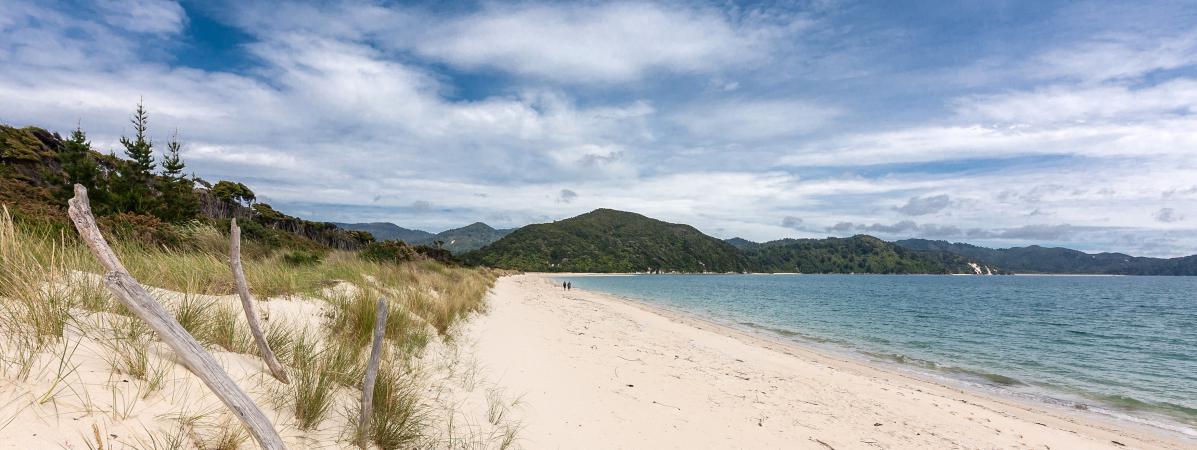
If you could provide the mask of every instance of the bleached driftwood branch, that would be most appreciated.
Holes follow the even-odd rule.
[[[144,321],[157,333],[158,337],[176,353],[184,366],[204,382],[230,409],[246,426],[261,447],[268,450],[285,449],[285,445],[270,421],[252,400],[229,376],[195,338],[191,335],[131,276],[104,239],[96,223],[90,207],[86,189],[77,183],[74,187],[75,196],[69,200],[69,215],[84,241],[106,269],[105,282],[114,296],[139,318]]]
[[[237,290],[247,319],[248,325],[263,359],[276,379],[289,385],[289,379],[285,369],[269,346],[263,331],[245,278],[240,255],[240,230],[236,218],[232,218],[230,229],[230,266],[233,273]]]
[[[367,437],[372,414],[373,394],[379,368],[388,310],[385,298],[379,298],[376,309],[376,316],[373,334],[373,341],[363,382],[360,417],[359,418],[359,446],[366,448],[367,444],[366,437]]]

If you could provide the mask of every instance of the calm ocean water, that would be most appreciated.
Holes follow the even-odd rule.
[[[1195,435],[1197,427],[1197,277],[1130,277],[799,275],[646,275],[566,277],[575,287],[619,295],[786,338],[849,351],[870,358],[1008,393],[1149,422]]]

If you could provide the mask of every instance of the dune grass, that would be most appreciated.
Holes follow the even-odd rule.
[[[359,388],[374,320],[374,303],[385,296],[390,307],[383,364],[374,394],[375,418],[367,434],[374,445],[386,449],[420,446],[431,414],[410,359],[433,340],[452,340],[454,325],[472,313],[483,310],[485,293],[491,288],[498,273],[485,269],[451,267],[432,261],[390,263],[365,260],[353,252],[331,251],[317,260],[295,265],[286,261],[289,251],[247,243],[244,263],[248,282],[257,300],[290,301],[291,297],[313,298],[328,304],[317,331],[279,318],[264,318],[266,340],[294,377],[283,396],[300,430],[315,428],[337,411],[336,392]],[[108,293],[99,278],[100,266],[74,235],[14,222],[5,208],[0,214],[0,377],[21,380],[29,377],[34,363],[57,351],[65,362],[70,345],[64,339],[65,331],[75,325],[84,334],[102,342],[112,372],[141,380],[136,396],[113,401],[112,418],[128,417],[137,402],[161,389],[169,361],[152,356],[156,336]],[[110,239],[111,244],[133,276],[143,284],[180,293],[158,295],[175,319],[201,342],[213,349],[257,356],[240,304],[235,302],[232,276],[227,261],[227,236],[210,225],[195,223],[180,228],[189,245],[182,249],[170,249]],[[188,423],[180,423],[178,432],[139,443],[151,448],[177,448],[186,439],[199,448],[237,448],[248,439],[242,427],[209,427],[211,433],[200,435]],[[328,288],[347,282],[356,288],[348,291]]]

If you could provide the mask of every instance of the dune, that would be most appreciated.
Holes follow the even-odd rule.
[[[526,448],[802,448],[818,449],[897,448],[1180,449],[1197,447],[1197,442],[1177,433],[1088,413],[994,394],[924,378],[900,370],[762,337],[615,297],[577,289],[565,292],[549,275],[531,274],[500,278],[489,300],[489,313],[472,321],[465,331],[479,365],[509,394],[522,399],[512,413],[521,426],[519,443]]]
[[[0,333],[0,449],[94,449],[175,448],[228,449],[256,447],[239,422],[200,380],[184,368],[166,345],[146,335],[132,339],[127,332],[137,319],[109,312],[74,308],[61,338],[46,347],[34,348],[27,336]],[[512,401],[483,377],[454,341],[436,338],[411,358],[408,379],[417,390],[420,415],[417,441],[423,448],[451,448],[454,443],[496,448],[513,439],[517,427],[503,416]],[[361,389],[333,384],[329,409],[315,425],[305,428],[298,423],[294,405],[295,385],[286,385],[272,377],[262,359],[254,354],[227,351],[218,345],[208,345],[208,351],[263,410],[291,449],[338,449],[359,448],[351,441]],[[256,302],[268,328],[281,327],[297,335],[318,336],[332,307],[327,298],[355,294],[359,287],[342,281],[314,296],[288,295]],[[150,287],[150,292],[169,310],[178,312],[185,304],[203,305],[201,312],[210,315],[219,310],[236,311],[235,339],[250,352],[249,336],[236,295],[189,294]],[[46,286],[48,292],[68,286],[100,286],[100,276],[77,271],[57,286]],[[144,367],[145,373],[133,373],[132,366]],[[130,361],[144,356],[144,364]]]

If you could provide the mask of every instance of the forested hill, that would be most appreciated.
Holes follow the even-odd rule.
[[[17,221],[51,229],[70,229],[66,213],[66,200],[71,197],[73,183],[82,184],[88,189],[92,207],[102,228],[128,239],[147,244],[175,247],[188,245],[187,226],[194,221],[209,221],[221,229],[227,229],[229,218],[238,218],[246,239],[272,247],[314,250],[331,248],[356,249],[374,240],[369,234],[342,230],[328,223],[309,221],[284,214],[257,200],[250,188],[238,182],[222,181],[212,184],[190,176],[181,155],[181,144],[173,139],[160,146],[148,139],[148,115],[140,105],[133,115],[134,134],[121,142],[123,158],[93,149],[84,131],[77,129],[66,137],[37,127],[17,128],[0,124],[0,203],[6,206]]]
[[[377,241],[403,241],[410,244],[417,244],[432,240],[435,236],[435,234],[422,230],[405,228],[388,222],[354,223],[346,223],[332,222],[333,225],[346,230],[360,231],[369,232]]]
[[[444,231],[435,235],[432,243],[439,241],[441,246],[455,254],[463,253],[476,250],[499,240],[514,231],[513,229],[496,229],[482,222],[476,222],[467,226]]]
[[[390,240],[403,241],[409,244],[417,245],[438,246],[456,254],[472,251],[495,242],[513,231],[512,229],[496,229],[482,222],[477,222],[463,227],[446,230],[435,234],[426,231],[409,229],[390,223],[335,223],[338,227],[348,230],[353,230],[369,232],[379,241]]]
[[[1163,258],[1137,257],[1119,253],[1102,253],[1092,254],[1070,249],[1035,246],[994,249],[963,243],[951,243],[940,240],[908,239],[894,242],[898,245],[912,250],[945,252],[995,265],[1016,273],[1152,275],[1197,275],[1197,255],[1167,259]]]
[[[908,250],[870,236],[819,239],[781,240],[760,244],[741,239],[725,242],[706,235],[690,226],[663,222],[637,214],[607,209],[600,209],[573,218],[546,224],[529,225],[478,251],[464,256],[469,261],[500,267],[532,271],[623,272],[790,272],[813,273],[972,273],[976,271],[965,257]]]
[[[749,270],[744,257],[734,246],[706,235],[689,225],[672,224],[633,213],[606,209],[599,209],[573,218],[550,223],[529,225],[518,229],[490,245],[464,256],[469,261],[498,267],[532,271],[561,272],[643,272],[647,271],[678,272],[741,272]]]
[[[915,274],[947,274],[1002,273],[998,268],[970,265],[970,259],[956,255],[907,249],[868,235],[859,235],[847,238],[801,239],[786,239],[757,244],[746,241],[739,243],[752,270],[759,272]]]

